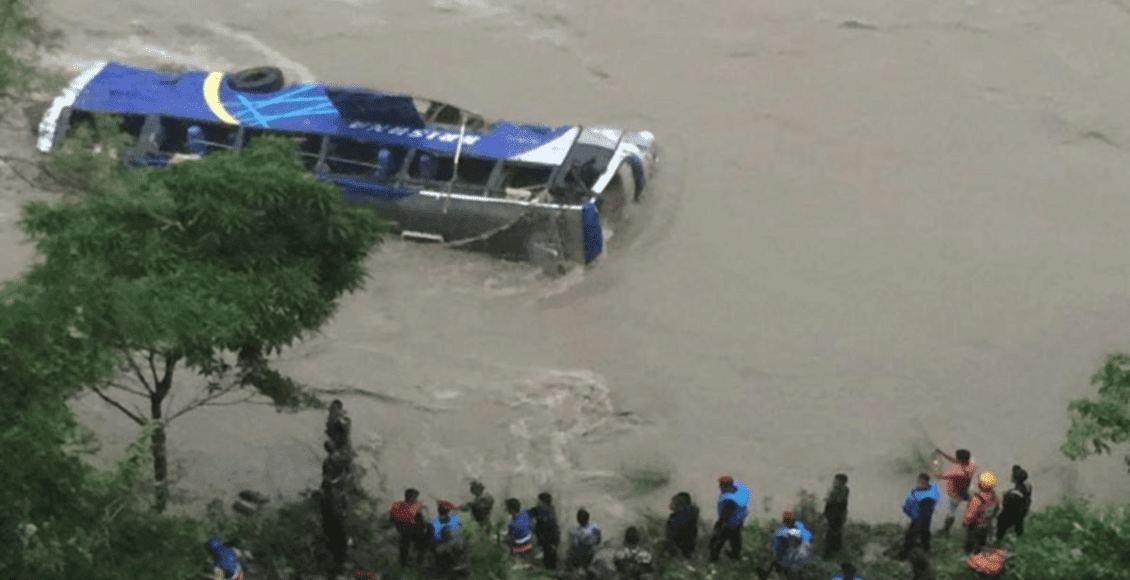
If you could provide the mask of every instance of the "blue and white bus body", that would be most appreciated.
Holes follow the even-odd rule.
[[[300,137],[304,160],[314,175],[337,184],[348,201],[377,207],[396,222],[402,235],[454,244],[465,243],[502,234],[521,244],[529,256],[541,252],[563,261],[589,263],[603,250],[602,222],[614,221],[624,206],[638,201],[656,167],[652,133],[568,125],[556,127],[500,121],[489,123],[480,116],[440,102],[393,93],[316,83],[281,85],[265,91],[240,90],[232,86],[229,72],[159,71],[100,61],[82,72],[52,103],[39,126],[38,149],[49,153],[64,137],[72,122],[94,113],[116,113],[138,137],[135,161],[156,166],[215,149],[237,149],[261,132]]]

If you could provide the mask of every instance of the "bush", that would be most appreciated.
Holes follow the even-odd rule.
[[[1085,578],[1089,580],[1130,580],[1130,515],[1125,506],[1097,508],[1091,507],[1083,500],[1069,500],[1031,514],[1025,522],[1025,535],[1015,541],[1015,556],[1010,567],[1011,577],[1017,580],[1056,580],[1064,578]]]

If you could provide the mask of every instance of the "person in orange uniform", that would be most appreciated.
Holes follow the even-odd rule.
[[[962,523],[966,528],[966,536],[963,548],[967,554],[978,553],[984,548],[987,542],[991,524],[1001,503],[995,492],[996,478],[994,472],[982,472],[978,479],[978,485],[979,491],[970,498]]]
[[[955,458],[950,456],[940,449],[934,450],[940,454],[953,465],[944,472],[936,471],[930,474],[934,478],[945,480],[946,484],[945,492],[949,498],[949,510],[943,526],[942,535],[948,534],[955,520],[958,507],[962,501],[969,501],[968,489],[977,467],[969,451],[965,449],[957,449]],[[935,459],[935,469],[939,464]]]
[[[409,488],[405,492],[405,500],[393,502],[390,511],[390,519],[395,526],[399,534],[399,561],[401,566],[405,566],[407,563],[410,546],[415,545],[417,552],[417,564],[422,563],[425,551],[429,543],[428,525],[423,505],[418,501],[419,490]]]

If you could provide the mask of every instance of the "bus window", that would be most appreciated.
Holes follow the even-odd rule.
[[[411,161],[408,170],[408,177],[413,180],[432,181],[449,181],[453,174],[453,158],[426,151],[418,151]]]

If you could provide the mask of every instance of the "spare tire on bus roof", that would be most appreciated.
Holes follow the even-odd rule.
[[[260,93],[273,92],[282,88],[284,84],[283,72],[278,68],[270,66],[264,66],[245,69],[229,75],[227,83],[233,89],[245,92]]]

